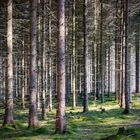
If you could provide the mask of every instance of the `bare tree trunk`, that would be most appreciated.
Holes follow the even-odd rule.
[[[42,19],[42,55],[41,70],[41,83],[42,85],[41,96],[42,112],[42,119],[45,119],[46,117],[46,93],[45,86],[46,88],[45,83],[46,77],[45,79],[46,73],[46,69],[45,65],[46,66],[45,62],[46,52],[46,48],[45,50],[46,46],[46,19],[45,21],[46,15],[46,9],[45,11],[46,7],[46,0],[43,0],[42,5],[43,10],[42,14],[43,12]]]
[[[129,82],[129,78],[130,80],[129,75],[130,77],[129,72],[129,55],[128,40],[128,0],[125,0],[125,14],[124,12],[125,16],[125,22],[124,20],[125,24],[125,113],[130,113],[130,97]]]
[[[72,19],[73,17],[72,22],[72,48],[73,46],[72,50],[72,54],[73,52],[72,57],[72,95],[73,105],[72,103],[73,110],[76,106],[76,65],[75,67],[76,63],[76,59],[75,61],[76,57],[75,59],[76,55],[76,51],[75,40],[75,0],[73,0],[72,5],[73,5],[72,12]]]
[[[22,105],[22,109],[25,109],[25,84],[24,79],[25,81],[24,74],[24,37],[23,39],[22,46],[21,59],[21,95]]]
[[[116,22],[115,31],[115,100],[118,100],[119,84],[119,81],[118,76],[119,78],[118,73],[119,75],[118,68],[118,26],[117,28],[118,24],[118,0],[116,0],[116,6],[115,4],[116,10],[116,16],[115,14],[116,18],[115,24]]]
[[[101,82],[100,80],[101,88],[101,101],[103,104],[104,100],[104,55],[103,40],[103,30],[102,32],[103,28],[103,1],[101,0],[100,3],[101,1],[100,5],[101,3],[101,10],[100,8],[101,12],[101,15],[100,19],[101,17],[100,26],[100,68],[101,76],[100,78]]]
[[[12,40],[13,36],[12,31],[12,12],[13,14],[12,9],[12,0],[8,0],[7,3],[7,48],[8,52],[7,59],[7,91],[5,95],[6,102],[5,107],[5,113],[3,126],[6,125],[13,125],[13,57],[12,53],[13,49],[13,44]]]
[[[37,24],[36,26],[37,20],[37,14],[36,16],[37,10],[37,0],[30,0],[31,12],[31,20],[30,35],[31,39],[30,37],[31,42],[30,51],[30,85],[29,94],[30,98],[29,105],[29,127],[33,127],[33,128],[38,126],[39,124],[38,120],[37,103],[36,96],[37,98],[37,72],[36,57],[37,41],[36,43],[37,35]]]
[[[65,0],[58,0],[57,2],[58,12],[57,10],[58,16],[57,14],[58,19],[57,28],[57,36],[58,34],[57,43],[57,103],[56,120],[56,132],[61,133],[65,133],[66,131],[66,123],[65,106],[65,4]]]
[[[40,68],[40,50],[41,46],[40,48],[41,44],[41,11],[40,13],[41,5],[41,1],[40,0],[36,0],[38,1],[37,8],[37,63],[36,61],[37,65],[37,108],[40,109],[41,108],[40,97],[40,70],[39,72]]]
[[[84,82],[83,86],[84,90],[83,93],[84,91],[83,96],[84,94],[83,103],[83,112],[88,112],[88,99],[87,86],[88,88],[87,81],[88,83],[87,79],[88,67],[87,68],[88,61],[88,57],[89,53],[88,55],[87,40],[87,29],[86,25],[87,13],[87,0],[84,0],[83,5],[83,28],[84,42]]]
[[[111,72],[110,73],[111,69],[110,66],[111,68],[110,60],[111,46],[108,46],[108,97],[110,97],[110,90],[111,92],[110,88],[111,82],[110,83],[111,78],[111,76],[110,78]],[[110,41],[110,34],[109,36],[109,43]],[[109,27],[109,31],[110,33],[110,29]]]
[[[139,33],[140,35],[139,31],[139,27],[138,25],[138,30],[136,31],[135,40],[135,44],[136,58],[136,93],[140,92],[139,91],[139,82],[140,84],[139,77],[140,74],[139,73],[139,62],[140,58],[139,54],[140,56],[139,50],[140,52],[139,43],[139,35],[140,37]]]
[[[51,0],[48,0],[48,95],[49,93],[48,105],[49,111],[52,111],[52,87],[51,89],[52,81],[51,83],[52,79],[52,65],[51,50]]]

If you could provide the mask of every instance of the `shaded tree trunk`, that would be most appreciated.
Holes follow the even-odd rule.
[[[46,19],[45,21],[46,15],[46,9],[45,11],[46,7],[46,0],[43,0],[42,5],[43,10],[42,14],[43,12],[42,17],[42,58],[41,62],[42,60],[41,65],[41,83],[42,85],[41,96],[42,112],[42,119],[45,119],[46,117],[46,92],[45,88],[46,90],[45,86],[46,87],[45,85],[46,77],[45,78],[46,74],[46,66],[45,62],[46,52],[46,48],[45,50],[46,46]]]
[[[30,84],[29,82],[30,86],[29,93],[30,98],[29,105],[29,127],[33,127],[33,128],[38,126],[39,124],[38,120],[37,103],[36,96],[37,98],[37,72],[36,57],[37,41],[36,43],[37,35],[37,24],[36,26],[37,20],[37,14],[36,16],[37,10],[37,0],[30,0],[31,11],[30,15],[31,13],[30,34],[30,42],[31,40],[30,49]]]
[[[140,56],[139,51],[140,51],[139,46],[139,27],[138,25],[138,30],[136,31],[135,40],[135,44],[136,58],[136,93],[140,92],[139,91],[139,82],[140,84],[139,79],[139,74],[140,76],[139,71],[139,58],[140,60],[139,54]]]
[[[83,87],[84,85],[83,89],[84,87],[83,96],[84,94],[83,103],[83,112],[87,112],[88,110],[88,96],[87,89],[88,85],[87,84],[88,80],[87,82],[88,78],[87,80],[88,66],[87,68],[88,60],[88,55],[87,40],[87,29],[86,25],[87,15],[87,0],[84,0],[83,3],[83,31],[84,43],[83,41],[84,45],[84,78],[83,76],[84,80]]]
[[[52,82],[51,83],[52,79],[52,66],[51,62],[52,64],[52,60],[51,56],[52,58],[51,53],[51,0],[48,0],[48,63],[47,61],[48,65],[48,95],[49,93],[48,105],[49,111],[52,111],[52,90],[51,86]]]
[[[116,18],[115,25],[116,23],[115,30],[115,100],[118,100],[119,84],[119,81],[118,76],[119,78],[118,74],[119,76],[118,64],[119,66],[118,61],[118,0],[116,0],[116,6],[115,4],[116,10],[116,16],[115,14]]]
[[[129,55],[128,40],[128,0],[125,0],[125,14],[124,12],[125,16],[125,20],[124,18],[125,22],[124,20],[125,24],[125,113],[130,113],[130,92],[129,88],[130,90],[129,86],[130,85],[129,83],[129,78],[130,80],[129,75],[130,77],[129,72]]]

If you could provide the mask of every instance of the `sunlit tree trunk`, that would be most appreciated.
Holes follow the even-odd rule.
[[[25,81],[24,74],[24,36],[23,38],[22,47],[21,52],[22,50],[21,55],[21,95],[22,105],[22,109],[25,109],[25,84],[24,79]]]
[[[30,98],[29,105],[29,127],[37,127],[39,124],[38,120],[37,103],[36,96],[37,98],[37,69],[36,60],[36,56],[37,50],[36,52],[37,46],[37,33],[36,35],[37,31],[37,24],[36,26],[37,20],[37,14],[36,16],[37,10],[37,0],[30,0],[31,15],[30,20],[31,18],[30,23],[30,42],[31,40],[30,49],[30,80],[29,87],[30,85],[29,94]]]
[[[76,65],[75,67],[76,63],[76,53],[75,38],[75,0],[73,0],[72,5],[73,9],[72,7],[72,48],[73,46],[72,51],[72,95],[73,105],[72,103],[73,110],[76,106]]]
[[[5,126],[6,125],[13,125],[13,57],[12,53],[13,49],[13,41],[12,37],[13,39],[12,28],[12,16],[13,12],[12,7],[12,0],[7,0],[7,53],[8,51],[7,58],[7,83],[6,87],[7,85],[7,90],[5,96],[6,101],[5,106],[5,112],[4,121],[3,125]]]
[[[61,133],[65,133],[66,131],[66,123],[65,106],[65,0],[58,0],[57,3],[57,9],[58,7],[57,16],[58,20],[57,27],[57,59],[57,103],[56,120],[56,132]]]
[[[108,97],[110,97],[110,93],[111,89],[110,91],[111,80],[110,82],[111,78],[111,76],[110,78],[111,74],[111,67],[110,69],[111,65],[110,60],[111,62],[110,57],[111,59],[110,55],[111,51],[111,46],[109,44],[108,49],[108,87],[107,85],[108,89]],[[110,34],[109,36],[109,43],[111,41]],[[109,29],[109,34],[110,32],[110,27]]]
[[[98,20],[98,15],[97,15],[99,11],[98,8],[98,6],[97,1],[99,0],[95,0],[94,5],[94,28],[95,32],[94,37],[94,41],[93,56],[93,89],[94,97],[94,101],[96,101],[96,97],[97,95],[96,91],[97,87],[97,80],[99,80],[95,77],[98,77],[95,75],[99,75],[97,73],[97,65],[98,67],[97,62],[97,38],[98,36],[97,35],[98,31],[97,33],[98,29],[98,23],[97,18]]]

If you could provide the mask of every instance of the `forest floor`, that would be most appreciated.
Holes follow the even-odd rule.
[[[140,97],[139,93],[138,95],[134,97],[133,96],[131,113],[129,114],[123,114],[123,109],[120,109],[119,105],[114,101],[107,101],[104,103],[97,102],[96,104],[91,100],[89,100],[89,112],[87,113],[83,113],[82,110],[82,106],[78,106],[75,110],[72,110],[70,106],[66,108],[68,109],[66,110],[67,118],[67,128],[68,132],[66,132],[66,134],[61,135],[53,133],[55,132],[55,110],[51,111],[53,112],[48,113],[47,118],[46,120],[41,120],[40,123],[40,127],[36,129],[27,129],[28,125],[28,109],[24,110],[19,109],[19,104],[15,105],[15,121],[16,129],[11,128],[7,127],[3,128],[0,128],[0,140],[58,140],[94,140],[129,140],[140,140]],[[4,107],[2,110],[2,103],[0,106],[0,124],[2,124],[3,115],[4,111]],[[14,102],[18,103],[18,100]]]

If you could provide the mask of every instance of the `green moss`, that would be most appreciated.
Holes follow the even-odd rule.
[[[40,127],[42,128],[39,128],[33,131],[34,133],[43,134],[48,134],[49,130],[48,132],[48,128],[44,127]]]
[[[78,106],[73,110],[71,110],[72,106],[67,106],[66,110],[67,118],[67,132],[63,135],[58,134],[54,134],[55,130],[55,115],[56,111],[54,108],[51,113],[50,111],[47,115],[47,116],[46,120],[40,120],[40,127],[35,129],[27,129],[28,125],[28,109],[22,110],[17,106],[16,105],[15,112],[15,116],[14,114],[15,120],[16,130],[12,129],[8,127],[0,129],[0,139],[13,140],[40,140],[44,139],[53,140],[69,140],[80,139],[84,140],[97,139],[105,138],[117,133],[118,129],[121,127],[129,125],[137,119],[140,115],[140,111],[139,109],[140,105],[139,98],[134,97],[133,100],[132,109],[132,113],[126,115],[122,114],[123,111],[115,101],[108,101],[102,104],[98,100],[95,105],[93,101],[92,99],[89,99],[89,112],[83,114],[82,99],[78,100]],[[116,136],[113,140],[119,140],[123,138],[127,137],[127,139],[138,139],[140,136],[140,128],[137,128],[133,130],[128,130],[124,135],[121,133]],[[4,122],[3,121],[3,116],[0,116],[0,123]],[[101,108],[105,108],[105,112],[101,113]],[[4,110],[0,108],[0,113],[3,114]],[[135,134],[134,136],[128,137],[131,133]],[[40,111],[39,114],[41,113]]]

